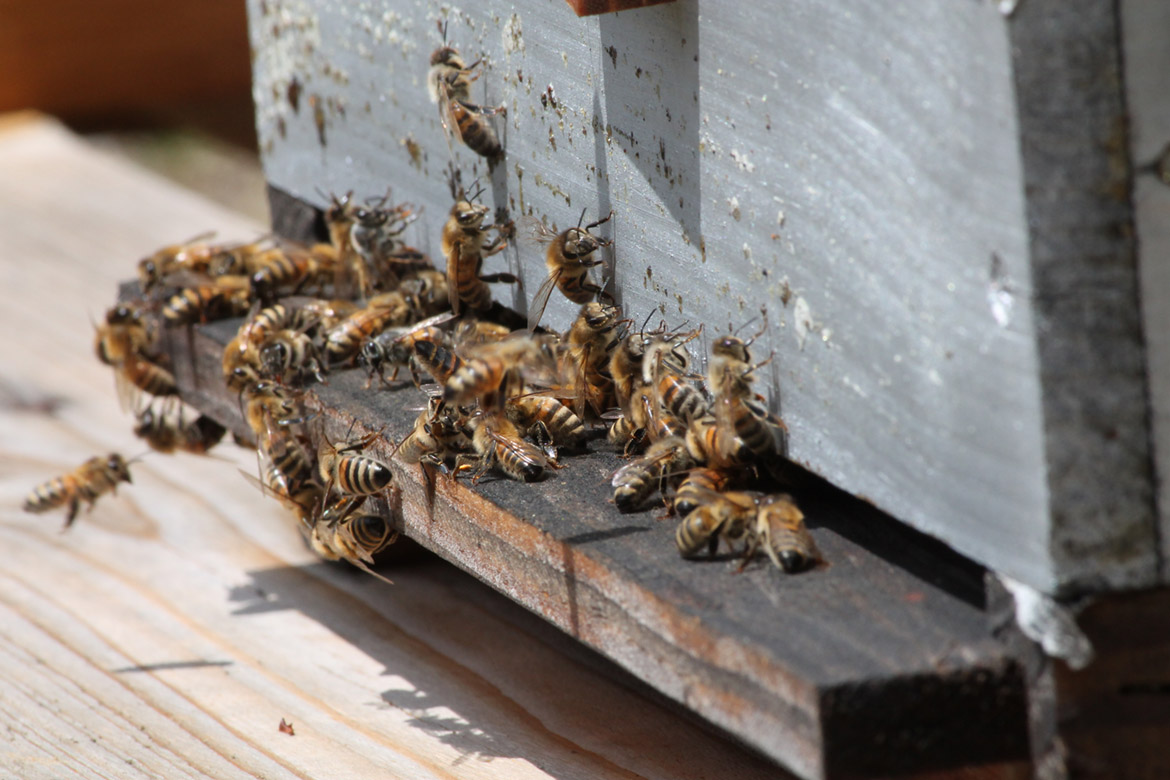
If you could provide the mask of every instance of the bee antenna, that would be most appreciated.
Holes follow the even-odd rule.
[[[125,461],[127,467],[134,463],[141,462],[144,458],[152,453],[152,450],[148,449]]]
[[[639,332],[644,335],[649,321],[654,313],[653,308],[648,314],[646,318],[643,323]]]
[[[585,206],[582,211],[579,219],[577,224],[577,228],[580,229],[587,209]]]

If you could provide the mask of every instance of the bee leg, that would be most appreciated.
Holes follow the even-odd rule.
[[[520,282],[520,279],[511,273],[503,272],[487,275],[483,275],[478,278],[485,283],[509,283],[516,284]]]
[[[79,510],[80,502],[78,498],[70,499],[69,508],[66,515],[66,519],[62,531],[68,529],[74,522]]]
[[[714,560],[718,550],[720,535],[716,533],[710,537],[708,544],[708,555],[709,559]]]
[[[549,465],[554,468],[559,468],[563,467],[557,461],[557,449],[555,445],[551,434],[543,421],[537,421],[530,426],[527,432],[527,436],[544,452],[549,461]]]

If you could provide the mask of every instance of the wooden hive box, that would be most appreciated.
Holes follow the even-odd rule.
[[[277,232],[301,239],[314,234],[329,193],[392,194],[424,208],[408,239],[432,251],[450,203],[446,172],[451,157],[502,217],[533,216],[561,226],[615,210],[612,290],[628,314],[705,324],[707,337],[768,313],[760,350],[775,352],[766,391],[790,427],[789,457],[809,471],[971,559],[904,538],[876,512],[833,498],[823,512],[841,522],[840,582],[815,592],[806,611],[765,595],[787,620],[825,621],[824,652],[754,628],[749,608],[716,625],[726,584],[709,601],[687,602],[710,585],[659,581],[658,553],[637,547],[637,530],[571,514],[572,501],[602,501],[608,461],[592,464],[596,485],[571,481],[520,500],[485,487],[486,503],[459,485],[442,489],[428,516],[408,494],[405,530],[753,745],[807,777],[1017,759],[1024,748],[1019,670],[1004,648],[983,639],[983,601],[968,588],[982,566],[1056,597],[1163,584],[1164,522],[1157,512],[1151,414],[1160,426],[1167,351],[1151,322],[1148,344],[1139,299],[1166,285],[1139,257],[1167,244],[1155,227],[1167,204],[1164,189],[1133,160],[1153,159],[1164,97],[1149,78],[1161,53],[1141,33],[1159,12],[1127,4],[1026,0],[1010,15],[994,3],[926,1],[725,6],[689,0],[578,20],[560,0],[458,7],[421,2],[249,1],[258,132]],[[480,103],[508,108],[495,122],[506,153],[492,166],[459,144],[450,149],[425,88],[428,55],[440,42],[439,23],[468,59],[489,62],[473,93]],[[332,436],[402,417],[398,403],[353,402],[359,381],[354,376],[320,390]],[[980,720],[1003,728],[976,746],[958,747],[924,724],[963,696],[983,702]],[[522,314],[545,275],[542,250],[520,241],[488,265],[523,277],[523,290],[496,294]],[[892,633],[855,658],[841,647],[874,639],[828,602],[846,591],[868,616],[891,612]],[[884,704],[919,700],[921,679],[943,678],[940,698],[914,714],[903,705],[890,732],[877,725]],[[201,333],[190,390],[231,333]],[[554,298],[543,321],[563,329],[576,308]],[[912,633],[944,615],[957,616],[917,646]],[[202,390],[201,405],[232,415],[230,398]],[[929,581],[928,612],[903,609]],[[577,591],[591,577],[618,590]],[[704,630],[733,640],[707,647]],[[902,583],[885,564],[918,576]],[[647,657],[645,642],[668,640]],[[890,757],[918,744],[903,763]]]

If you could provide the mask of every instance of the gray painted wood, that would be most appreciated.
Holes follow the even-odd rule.
[[[1170,321],[1170,307],[1165,306],[1170,297],[1170,185],[1160,179],[1155,167],[1170,144],[1170,92],[1166,88],[1166,74],[1170,72],[1170,48],[1166,44],[1166,33],[1170,28],[1170,4],[1125,0],[1121,4],[1122,36],[1125,52],[1125,82],[1129,122],[1130,155],[1136,166],[1133,194],[1143,316],[1146,336],[1146,353],[1159,506],[1163,577],[1167,576],[1165,561],[1170,554],[1170,492]]]
[[[767,391],[791,427],[790,454],[800,464],[987,565],[1046,591],[1145,585],[1156,578],[1149,471],[1133,357],[1141,354],[1131,318],[1110,329],[1106,318],[1137,304],[1123,255],[1102,285],[1122,284],[1089,321],[1074,310],[1052,320],[1037,320],[1035,302],[1060,294],[1061,278],[1037,273],[1037,253],[1052,263],[1074,238],[1050,241],[1058,219],[1027,225],[1024,181],[1044,181],[1043,153],[1052,125],[1017,122],[1017,107],[1047,83],[1045,46],[1077,31],[1097,41],[1112,27],[1039,29],[1047,4],[1025,2],[1010,21],[992,3],[919,0],[885,3],[720,4],[690,0],[614,15],[577,20],[559,0],[457,6],[402,1],[249,0],[258,127],[269,183],[320,206],[319,190],[374,195],[393,185],[396,197],[426,206],[411,239],[434,252],[449,200],[444,174],[449,152],[424,86],[428,54],[439,42],[436,20],[449,19],[450,40],[472,59],[484,53],[491,65],[473,90],[483,103],[507,105],[507,120],[497,121],[507,157],[492,169],[465,148],[453,152],[467,180],[480,176],[495,206],[564,225],[614,208],[614,292],[634,318],[658,307],[669,324],[704,322],[709,334],[747,322],[767,305],[769,330],[760,340],[760,355],[775,351]],[[524,292],[497,288],[500,298],[522,311],[545,275],[541,249],[522,242],[488,263],[523,275]],[[1087,341],[1100,359],[1123,341],[1126,370],[1110,385],[1104,359],[1082,377],[1052,368]],[[1088,404],[1104,414],[1124,410],[1115,441],[1100,447],[1104,428],[1076,424]],[[1059,178],[1047,214],[1091,184]],[[567,325],[574,307],[554,299],[544,317],[554,327]],[[1071,73],[1060,84],[1075,113],[1099,107],[1074,100],[1079,83]],[[1105,157],[1080,137],[1060,153]],[[1103,204],[1073,197],[1082,217]],[[1106,102],[1096,119],[1118,118],[1119,105]],[[1106,403],[1090,403],[1102,381],[1110,387]],[[1094,259],[1082,251],[1073,265],[1090,271]],[[1117,79],[1095,88],[1117,98]],[[1088,323],[1087,339],[1071,336]]]

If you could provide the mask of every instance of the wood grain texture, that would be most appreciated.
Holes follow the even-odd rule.
[[[435,22],[446,18],[452,43],[491,62],[474,89],[477,100],[509,109],[497,126],[507,154],[492,168],[458,145],[453,152],[468,180],[480,176],[495,207],[564,224],[615,208],[614,295],[636,316],[657,307],[669,322],[705,322],[711,332],[743,324],[767,304],[770,326],[760,348],[776,353],[768,390],[790,426],[790,455],[802,465],[980,562],[1045,591],[1141,586],[1158,577],[1151,505],[1132,257],[1063,288],[1059,248],[1125,258],[1124,239],[1077,246],[1068,219],[1028,222],[1033,210],[1076,206],[1104,229],[1124,226],[1125,197],[1095,196],[1125,138],[1107,131],[1123,118],[1112,20],[1078,21],[1027,42],[1029,19],[1048,19],[1042,2],[1008,20],[990,3],[937,2],[736,4],[732,7],[691,0],[591,19],[572,19],[558,0],[534,0],[473,8],[381,0],[362,13],[330,0],[249,3],[260,136],[269,183],[307,202],[323,205],[316,188],[373,195],[392,183],[399,196],[427,207],[410,240],[433,248],[449,199],[443,175],[450,153],[423,87],[428,52],[440,42]],[[543,254],[522,242],[495,261],[524,276],[525,288],[504,301],[522,311],[544,275]],[[1050,139],[1052,153],[1083,159],[1085,176],[1041,181]],[[1061,72],[1042,52],[1052,47],[1075,57],[1079,29],[1093,58]],[[556,328],[567,324],[573,307],[554,300],[545,317]],[[304,95],[316,95],[320,112],[307,110]]]
[[[31,780],[74,778],[495,778],[776,777],[780,770],[632,692],[637,682],[451,566],[425,555],[402,558],[395,566],[393,588],[350,570],[320,563],[308,552],[285,512],[248,485],[236,470],[255,468],[254,457],[227,444],[212,458],[151,456],[133,467],[135,482],[104,498],[65,535],[58,517],[25,515],[18,508],[28,488],[98,452],[143,450],[117,406],[110,371],[93,359],[90,317],[100,317],[137,258],[163,244],[215,227],[224,239],[248,239],[263,229],[161,180],[87,149],[52,123],[5,122],[0,144],[0,239],[8,303],[0,312],[0,326],[11,335],[0,347],[0,518],[6,554],[0,572],[0,765],[6,775]],[[282,717],[294,724],[295,737],[277,731]]]

